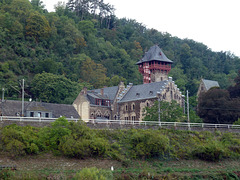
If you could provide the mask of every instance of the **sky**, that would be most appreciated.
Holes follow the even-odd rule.
[[[187,38],[204,44],[214,51],[228,51],[233,54],[240,57],[240,26],[239,22],[240,16],[240,0],[149,0],[145,1],[135,0],[104,0],[104,2],[114,5],[115,9],[115,15],[119,18],[135,19],[137,22],[141,23],[150,29],[153,28],[161,32],[165,32],[182,39]],[[54,11],[54,4],[57,4],[58,0],[43,0],[44,3],[49,11]]]

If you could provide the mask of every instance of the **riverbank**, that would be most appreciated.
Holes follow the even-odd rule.
[[[110,170],[113,166],[113,174],[115,179],[153,179],[151,178],[160,179],[175,179],[173,178],[182,179],[191,179],[197,177],[198,179],[215,178],[223,178],[227,179],[228,176],[234,179],[240,179],[240,160],[227,160],[227,159],[217,162],[209,162],[198,160],[173,160],[169,161],[157,160],[138,160],[120,161],[105,159],[91,159],[93,158],[82,159],[68,158],[60,156],[55,156],[51,154],[45,154],[20,157],[16,159],[0,154],[0,166],[15,166],[17,170],[4,171],[6,176],[11,179],[73,179],[76,173],[80,171],[81,169],[95,167],[99,169],[103,169]]]

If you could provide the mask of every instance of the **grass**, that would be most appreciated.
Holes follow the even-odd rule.
[[[77,172],[84,168],[95,167],[105,169],[110,169],[112,165],[114,168],[114,176],[119,178],[124,177],[131,176],[133,179],[141,177],[140,179],[150,174],[151,176],[172,177],[180,177],[184,179],[194,177],[206,177],[214,176],[212,177],[223,176],[235,176],[239,175],[238,180],[240,177],[240,161],[236,160],[224,160],[220,162],[209,162],[197,160],[164,161],[160,160],[131,160],[128,165],[128,167],[123,166],[121,162],[117,161],[110,160],[104,159],[73,159],[57,156],[50,154],[41,154],[43,155],[30,156],[26,156],[22,158],[14,159],[1,155],[0,158],[0,165],[16,165],[18,170],[11,172],[11,179],[17,179],[21,178],[26,179],[72,179]],[[234,174],[232,173],[237,172]]]

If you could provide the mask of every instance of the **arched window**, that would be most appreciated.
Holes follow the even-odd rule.
[[[128,105],[126,105],[125,108],[126,112],[128,109]]]
[[[135,110],[135,105],[133,103],[132,108],[132,110]]]

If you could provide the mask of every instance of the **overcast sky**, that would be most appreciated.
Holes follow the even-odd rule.
[[[240,57],[240,17],[240,0],[145,0],[105,0],[103,2],[113,4],[116,10],[115,15],[119,18],[125,17],[130,19],[134,19],[138,22],[143,24],[148,28],[154,28],[161,32],[167,32],[176,37],[192,39],[195,41],[200,42],[206,45],[214,51],[229,51]],[[57,4],[58,0],[43,0],[44,3],[49,11],[54,11],[54,4]]]

